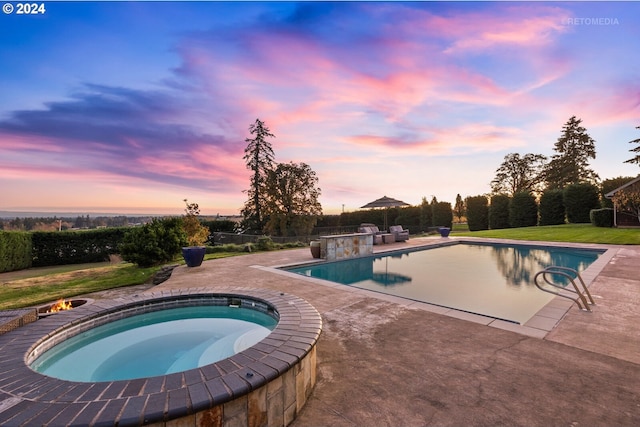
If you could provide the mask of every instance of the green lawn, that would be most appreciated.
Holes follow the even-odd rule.
[[[115,288],[142,284],[149,281],[160,267],[141,268],[129,263],[123,263],[111,265],[107,263],[82,264],[30,269],[0,274],[0,310],[14,309],[39,305],[63,298],[67,299],[79,295]],[[206,255],[205,260],[240,255],[243,255],[239,252],[221,252]]]
[[[550,226],[541,226],[493,230],[486,230],[470,232],[466,225],[454,224],[452,235],[506,239],[564,242],[585,243],[615,244],[624,245],[640,245],[640,229],[634,228],[612,228],[596,227],[590,224],[569,224]]]

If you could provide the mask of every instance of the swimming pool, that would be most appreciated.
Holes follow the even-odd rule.
[[[522,324],[528,320],[554,297],[550,294],[542,292],[533,285],[533,277],[537,272],[551,265],[570,267],[582,272],[605,251],[601,250],[532,245],[453,242],[435,247],[401,251],[374,256],[288,268],[286,270],[295,273],[360,288]]]

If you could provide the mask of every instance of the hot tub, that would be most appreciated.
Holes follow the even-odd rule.
[[[7,426],[47,425],[51,426],[82,425],[107,425],[130,426],[156,424],[161,425],[168,421],[197,425],[288,425],[305,403],[315,385],[316,345],[321,329],[321,318],[317,311],[305,301],[292,295],[258,289],[211,289],[199,288],[152,293],[110,301],[99,301],[43,319],[0,336],[0,425]],[[277,316],[278,323],[264,339],[228,358],[194,368],[158,376],[99,382],[73,381],[51,377],[32,370],[29,365],[44,352],[72,337],[102,325],[139,314],[182,307],[216,306],[243,307]]]

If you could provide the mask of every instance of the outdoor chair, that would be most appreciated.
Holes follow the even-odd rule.
[[[373,234],[373,245],[384,244],[383,238],[383,234],[387,234],[385,232],[381,232],[375,224],[366,223],[362,223],[358,229],[359,233]]]
[[[395,225],[389,227],[389,232],[394,235],[395,239],[396,242],[405,241],[409,239],[409,230],[407,229],[403,229],[401,225]]]

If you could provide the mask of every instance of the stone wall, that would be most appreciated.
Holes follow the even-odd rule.
[[[300,361],[285,373],[263,386],[227,403],[181,418],[166,422],[152,424],[151,427],[227,427],[231,426],[246,427],[284,427],[289,425],[295,418],[310,396],[316,382],[316,346]]]
[[[373,254],[373,238],[372,234],[357,233],[353,234],[322,236],[319,237],[321,244],[321,257],[329,261],[359,257]]]

